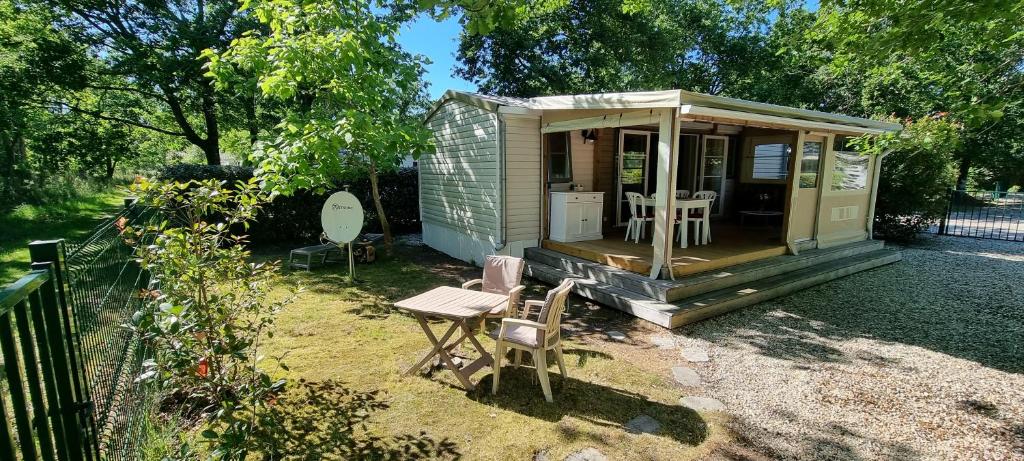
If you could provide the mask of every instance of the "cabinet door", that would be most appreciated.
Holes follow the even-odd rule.
[[[581,228],[581,234],[595,234],[599,233],[601,229],[602,209],[602,204],[598,203],[584,203],[583,222]]]
[[[572,239],[582,234],[584,221],[585,218],[584,213],[585,212],[583,204],[574,202],[566,203],[566,237]]]

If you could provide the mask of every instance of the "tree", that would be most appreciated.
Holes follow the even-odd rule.
[[[766,19],[765,9],[752,6],[737,9],[724,2],[674,1],[575,0],[555,2],[537,2],[533,7],[524,9],[508,23],[484,34],[465,31],[460,39],[458,75],[477,84],[484,93],[527,97],[539,95],[678,88],[783,103],[807,100],[800,78],[792,78],[797,69],[771,47],[775,28],[807,26],[811,21],[803,10],[781,16],[773,25]]]
[[[204,75],[203,63],[197,59],[204,49],[223,49],[242,32],[251,29],[255,23],[247,15],[240,13],[235,0],[151,1],[100,2],[89,0],[38,0],[44,2],[60,15],[62,27],[76,34],[95,56],[101,57],[106,65],[96,71],[87,81],[88,87],[100,92],[126,92],[158,102],[173,116],[173,125],[166,126],[128,112],[112,108],[102,111],[91,110],[66,100],[53,101],[67,109],[185,139],[202,150],[209,164],[220,164],[220,140],[225,118],[231,120],[234,113],[244,114],[233,118],[256,118],[255,99],[231,94],[219,95],[215,93],[212,81]],[[118,77],[115,85],[107,81],[110,76]]]
[[[52,27],[53,18],[41,9],[20,7],[10,0],[0,0],[0,182],[0,198],[14,194],[20,181],[31,177],[31,173],[25,169],[28,156],[27,142],[33,119],[37,114],[39,96],[66,90],[80,89],[79,81],[89,63],[87,57],[68,35]]]
[[[860,0],[855,2],[823,1],[816,26],[808,30],[808,38],[822,44],[831,59],[825,69],[834,76],[852,74],[868,76],[868,81],[879,85],[864,85],[862,93],[865,108],[887,108],[896,111],[903,109],[913,118],[947,112],[949,119],[964,126],[964,145],[957,155],[959,163],[958,185],[963,188],[973,165],[991,169],[1006,157],[1024,157],[1019,145],[1003,137],[996,139],[988,134],[995,132],[1024,133],[1020,118],[1005,117],[1007,113],[1019,112],[1024,104],[1024,49],[1024,0],[973,1],[930,1]],[[895,99],[889,89],[897,89]],[[883,101],[898,101],[894,106]]]
[[[285,194],[301,189],[322,190],[333,185],[341,174],[362,166],[370,174],[374,200],[389,245],[391,237],[375,181],[379,170],[395,166],[398,159],[410,153],[417,155],[430,149],[430,133],[419,121],[408,117],[408,109],[421,91],[422,59],[403,52],[395,40],[399,22],[392,16],[376,14],[367,1],[347,0],[334,3],[311,3],[294,0],[249,1],[244,5],[267,27],[268,33],[250,32],[221,53],[209,49],[203,54],[209,61],[210,75],[222,86],[238,79],[239,72],[255,75],[262,97],[282,104],[283,117],[272,140],[260,144],[254,154],[264,186]]]

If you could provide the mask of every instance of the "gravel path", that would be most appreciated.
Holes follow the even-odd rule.
[[[1024,459],[1024,244],[948,237],[927,237],[923,244],[904,250],[904,261],[842,279],[676,331],[679,346],[706,349],[711,361],[689,364],[700,376],[706,395],[722,401],[744,446],[768,458],[834,459]]]

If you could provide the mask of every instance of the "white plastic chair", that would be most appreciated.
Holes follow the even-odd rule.
[[[499,255],[488,255],[485,259],[482,278],[468,281],[462,284],[462,289],[468,289],[475,285],[480,285],[480,291],[490,293],[506,295],[509,297],[507,305],[497,307],[483,316],[484,320],[490,318],[502,318],[514,313],[521,293],[526,287],[520,283],[525,264],[524,260],[518,257]]]
[[[562,314],[566,307],[566,301],[574,282],[572,278],[567,278],[557,287],[549,291],[544,301],[526,300],[522,316],[504,318],[499,329],[488,334],[497,342],[493,360],[493,371],[492,394],[496,394],[499,386],[501,367],[508,348],[516,350],[514,366],[518,367],[522,351],[531,352],[546,402],[553,402],[547,370],[547,352],[553,349],[563,380],[567,376],[560,339],[560,330]],[[528,319],[531,307],[540,307],[536,321]]]
[[[690,222],[694,223],[694,244],[701,244],[702,238],[704,242],[711,243],[710,228],[710,216],[704,216],[704,208],[697,210],[691,210],[687,217],[687,226]],[[709,210],[713,205],[717,197],[717,192],[713,191],[698,191],[693,194],[693,199],[704,200],[710,200],[708,207]],[[680,245],[683,244],[680,232]]]
[[[685,199],[689,198],[690,194],[690,190],[676,190],[676,199]]]
[[[640,238],[643,236],[646,222],[653,222],[653,216],[647,213],[644,197],[640,194],[635,192],[625,192],[631,216],[627,226],[625,240],[629,240],[631,234],[635,243],[638,243]]]

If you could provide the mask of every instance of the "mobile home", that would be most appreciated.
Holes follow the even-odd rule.
[[[449,90],[430,110],[424,122],[435,135],[436,153],[419,159],[420,203],[424,243],[454,257],[479,264],[488,253],[526,257],[528,275],[553,282],[565,277],[578,277],[577,293],[670,328],[851,273],[899,260],[899,254],[870,239],[882,155],[870,156],[854,152],[848,141],[853,137],[899,131],[899,124],[677,90],[521,98],[497,97]]]

